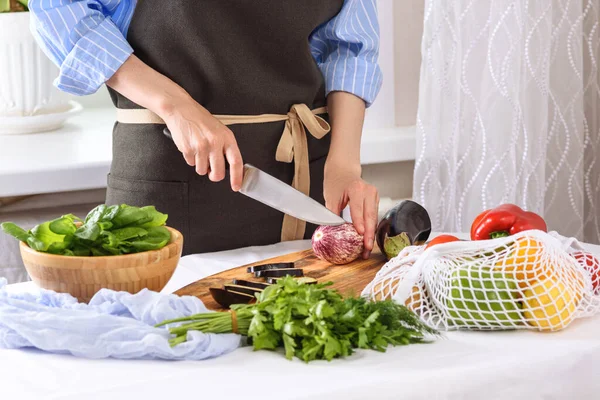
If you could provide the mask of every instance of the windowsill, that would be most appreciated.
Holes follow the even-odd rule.
[[[56,131],[25,135],[9,135],[1,137],[0,156],[0,197],[16,196],[104,188],[112,157],[112,142],[111,137],[114,120],[114,108],[95,108],[87,107],[80,115],[70,119],[64,127]],[[415,160],[415,134],[414,127],[399,127],[385,130],[367,131],[363,134],[361,163],[366,164],[373,164]]]

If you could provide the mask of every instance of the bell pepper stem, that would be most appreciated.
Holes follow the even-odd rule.
[[[493,239],[495,239],[504,237],[508,237],[509,235],[509,233],[505,231],[497,231],[499,232],[494,232],[490,234],[490,238]]]

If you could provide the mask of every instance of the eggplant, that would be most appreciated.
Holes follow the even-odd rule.
[[[376,232],[376,237],[377,245],[388,260],[397,256],[403,248],[412,245],[420,245],[425,243],[431,233],[431,222],[429,214],[423,206],[411,200],[403,200],[387,212],[379,223]]]
[[[248,273],[254,273],[260,271],[277,269],[294,268],[294,263],[292,262],[288,262],[286,263],[279,263],[265,264],[253,266],[248,267],[247,270]]]
[[[252,295],[247,294],[234,291],[229,291],[224,289],[218,288],[208,288],[214,300],[224,308],[229,308],[233,304],[247,304],[256,298]]]
[[[255,288],[251,287],[232,284],[224,284],[224,289],[229,292],[234,292],[246,294],[253,296],[258,292],[262,292],[264,289]]]
[[[232,282],[233,285],[236,285],[248,287],[260,289],[265,289],[270,286],[270,284],[262,282],[256,282],[238,279],[234,279]]]
[[[304,277],[299,277],[294,279],[300,283],[309,284],[316,284],[317,282],[316,278],[302,276]],[[272,284],[276,284],[279,279],[283,279],[280,277],[271,277],[267,278],[267,283]]]
[[[275,269],[260,271],[255,272],[255,276],[264,278],[269,277],[277,277],[292,276],[299,277],[303,276],[303,270],[295,268],[292,269],[286,268],[282,269]]]

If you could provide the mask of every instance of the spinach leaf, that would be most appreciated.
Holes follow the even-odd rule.
[[[147,229],[147,235],[137,240],[131,241],[131,246],[137,251],[143,251],[154,250],[159,249],[163,247],[169,242],[170,238],[170,233],[168,229],[164,227],[152,227]]]
[[[68,249],[71,244],[73,237],[74,236],[65,236],[65,237],[63,242],[55,242],[49,245],[47,251],[48,253],[55,254],[62,254]]]
[[[91,254],[91,250],[88,248],[80,245],[76,245],[73,247],[72,254],[74,256],[88,256]]]
[[[68,216],[63,216],[50,222],[49,229],[53,232],[57,234],[64,235],[73,235],[77,229],[76,225],[73,221],[73,219]]]
[[[141,225],[151,221],[153,217],[148,215],[148,213],[140,208],[132,206],[125,205],[121,205],[121,206],[118,212],[112,220],[113,225],[115,228],[119,228],[134,225]]]
[[[118,213],[120,209],[119,205],[114,205],[106,208],[101,218],[101,221],[107,222],[111,222]]]
[[[104,214],[106,209],[107,208],[105,204],[100,204],[89,212],[84,221],[85,224],[89,223],[94,224],[100,221],[100,220]]]
[[[148,235],[148,231],[142,228],[138,227],[126,227],[124,228],[116,229],[111,232],[116,237],[117,241],[125,241],[131,239],[140,238]]]
[[[100,234],[101,230],[99,224],[89,221],[80,227],[75,231],[74,236],[82,240],[93,241],[97,240]]]
[[[22,228],[11,222],[5,222],[0,225],[1,229],[6,233],[12,236],[21,241],[26,242],[31,235],[27,231]]]
[[[47,251],[52,244],[57,243],[53,248],[55,248],[65,241],[65,235],[58,234],[53,232],[50,228],[51,221],[49,221],[35,226],[31,231],[31,233],[36,240],[36,246],[41,248],[41,250],[35,249],[41,251]]]
[[[138,225],[143,228],[147,228],[161,226],[165,225],[169,215],[158,212],[154,206],[146,206],[141,208],[141,210],[145,211],[150,218],[152,218],[151,220],[143,224]]]

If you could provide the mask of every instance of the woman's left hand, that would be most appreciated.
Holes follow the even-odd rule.
[[[364,243],[365,249],[363,253],[363,258],[368,258],[374,246],[375,232],[378,220],[379,195],[377,189],[362,179],[360,166],[354,167],[334,162],[328,160],[325,167],[324,186],[324,196],[327,208],[339,215],[344,208],[349,205],[352,222],[358,233],[364,236]]]

